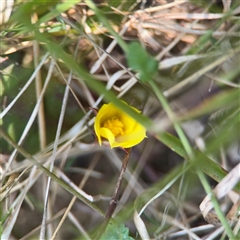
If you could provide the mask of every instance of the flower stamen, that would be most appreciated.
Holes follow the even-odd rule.
[[[108,119],[103,123],[103,127],[107,128],[112,132],[115,137],[124,135],[124,125],[117,117],[113,117],[109,119]]]

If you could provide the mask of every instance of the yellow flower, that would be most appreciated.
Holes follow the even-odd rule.
[[[134,119],[118,108],[112,103],[104,104],[100,109],[97,114],[94,125],[95,132],[97,136],[100,146],[103,138],[108,140],[111,148],[117,147],[128,148],[132,147],[140,143],[146,136],[146,129]],[[134,110],[139,113],[141,112],[135,108],[130,106]]]

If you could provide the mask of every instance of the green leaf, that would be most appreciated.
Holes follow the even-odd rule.
[[[157,73],[158,69],[158,63],[146,50],[142,48],[140,44],[136,42],[134,42],[129,45],[127,53],[127,60],[128,64],[132,69],[140,74],[140,77],[139,77],[141,81],[146,82],[153,80],[153,76]]]
[[[127,228],[122,224],[118,227],[114,224],[109,224],[106,230],[102,236],[101,236],[100,240],[134,240],[133,238],[129,236],[129,229]]]

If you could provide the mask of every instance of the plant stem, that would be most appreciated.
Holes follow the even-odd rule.
[[[131,148],[127,149],[124,149],[126,153],[122,163],[122,167],[121,168],[119,177],[117,183],[115,187],[114,193],[111,199],[108,207],[106,212],[104,221],[95,239],[100,239],[101,236],[104,232],[116,208],[120,191],[122,182],[127,166],[131,150]]]
[[[217,215],[222,225],[223,225],[227,235],[228,235],[229,239],[236,239],[232,230],[229,224],[220,207],[216,197],[213,193],[211,188],[208,183],[205,176],[204,175],[201,171],[197,170],[197,173],[206,193],[210,195],[212,204]]]
[[[180,139],[187,154],[190,158],[190,161],[193,157],[193,153],[194,154],[189,143],[187,138],[184,133],[181,127],[178,122],[177,123],[174,115],[167,101],[160,90],[159,91],[158,87],[154,81],[149,81],[149,84],[159,100],[167,114],[170,120],[171,121],[172,121],[174,127]]]
[[[111,200],[106,213],[105,217],[105,221],[107,221],[108,222],[114,212],[117,205],[118,198],[122,182],[124,174],[125,173],[128,162],[131,149],[130,147],[130,149],[126,149],[126,154],[123,160],[123,161],[120,173],[117,184],[116,184],[115,188],[114,193]]]

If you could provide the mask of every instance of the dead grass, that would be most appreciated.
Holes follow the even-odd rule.
[[[107,239],[131,239],[126,229],[118,226],[124,224],[133,239],[231,239],[231,236],[239,237],[239,139],[239,76],[240,53],[239,37],[240,9],[237,3],[232,1],[203,2],[197,1],[175,1],[155,0],[149,5],[132,1],[98,1],[97,5],[120,38],[127,43],[138,41],[159,63],[158,72],[154,79],[157,87],[165,98],[173,117],[169,117],[151,85],[140,83],[138,74],[129,68],[124,50],[108,28],[98,18],[87,2],[74,4],[63,10],[54,3],[26,3],[19,1],[2,3],[0,17],[1,43],[1,90],[1,142],[0,169],[1,189],[0,232],[3,239],[94,239],[101,224],[118,178],[124,153],[121,149],[111,149],[107,146],[99,147],[93,131],[94,115],[92,108],[99,108],[110,90],[119,98],[140,109],[153,123],[146,139],[132,150],[117,208],[113,217],[115,221],[114,230],[103,237]],[[108,90],[105,94],[90,84],[92,79],[68,69],[68,64],[54,54],[55,49],[47,49],[47,43],[39,38],[46,33],[49,40],[70,55],[74,61]],[[184,132],[186,143],[174,127],[176,122]],[[38,36],[31,32],[29,23],[37,23]],[[185,152],[184,145],[188,145],[195,156],[191,157]],[[216,199],[205,194],[215,188]],[[169,142],[161,136],[170,133],[180,139],[169,136]],[[221,167],[231,173],[219,172],[216,166]]]

